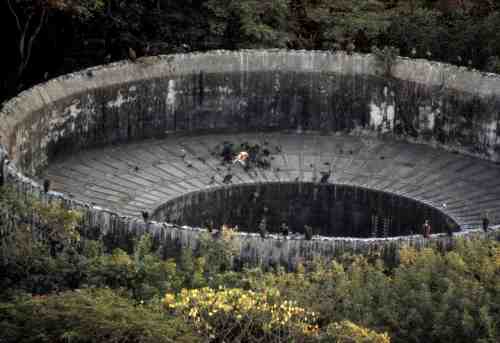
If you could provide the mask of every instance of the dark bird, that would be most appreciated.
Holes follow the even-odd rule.
[[[135,172],[139,172],[139,167],[138,166],[134,166],[134,170]]]
[[[277,153],[281,153],[282,151],[282,150],[281,146],[277,145],[276,147],[276,151]]]
[[[286,237],[289,233],[289,228],[288,226],[284,221],[281,225],[280,230],[281,234]]]
[[[322,176],[320,180],[320,183],[328,183],[329,179],[331,175],[331,171],[327,171],[329,172],[324,172],[323,171]]]
[[[187,161],[186,166],[189,168],[193,168],[193,167],[192,163],[188,162]]]
[[[259,233],[261,237],[262,238],[266,238],[268,233],[267,230],[267,223],[265,218],[262,218],[261,222],[259,224]]]
[[[149,218],[149,212],[145,211],[141,211],[142,217],[145,223],[147,223]]]
[[[94,76],[93,71],[92,70],[88,70],[86,73],[87,77],[89,77],[90,78]]]
[[[206,164],[206,160],[202,157],[197,157],[198,160],[204,164]]]
[[[313,230],[311,226],[307,225],[305,225],[304,228],[304,232],[306,240],[312,240],[313,236]]]
[[[128,49],[128,56],[131,61],[134,62],[137,60],[137,55],[134,49],[130,47]]]
[[[47,179],[46,178],[43,182],[43,187],[44,193],[48,193],[50,191],[51,181]]]
[[[383,160],[385,159],[385,156],[380,156],[380,159]]]
[[[145,56],[149,56],[150,54],[151,49],[149,44],[146,44],[143,48],[143,55]]]
[[[299,177],[297,176],[294,180],[295,182],[299,182]]]
[[[346,50],[349,55],[353,53],[354,52],[356,47],[355,48],[355,44],[351,41],[350,40],[346,47]]]
[[[224,176],[223,183],[228,184],[226,183],[231,183],[232,178],[232,174],[228,174]]]

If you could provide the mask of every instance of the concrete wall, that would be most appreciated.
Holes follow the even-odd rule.
[[[122,62],[97,67],[58,78],[24,92],[4,105],[0,113],[0,143],[7,147],[11,157],[25,174],[31,175],[42,169],[52,159],[79,149],[117,143],[154,136],[163,136],[175,131],[226,129],[242,131],[272,129],[347,131],[365,134],[382,133],[395,134],[403,139],[433,144],[495,161],[500,161],[500,140],[498,136],[500,116],[500,77],[422,60],[398,59],[392,78],[382,78],[372,55],[278,50],[274,51],[217,51],[204,54],[186,54],[139,59],[136,63]]]
[[[494,161],[500,161],[499,123],[500,119],[500,77],[422,60],[399,59],[394,67],[393,78],[382,78],[372,55],[300,51],[269,51],[216,51],[204,54],[186,54],[139,59],[136,63],[122,62],[97,67],[60,77],[29,89],[3,105],[0,111],[0,146],[6,149],[10,162],[0,150],[1,169],[8,171],[0,175],[24,194],[40,193],[40,186],[23,175],[34,175],[54,159],[85,148],[125,142],[153,136],[164,136],[174,132],[194,132],[198,130],[271,130],[276,129],[334,131],[346,131],[356,134],[391,134],[405,140],[442,146],[448,149]],[[241,257],[254,261],[290,261],[316,254],[326,256],[345,250],[354,251],[376,249],[381,246],[408,244],[424,247],[437,241],[445,245],[453,243],[452,239],[437,234],[429,241],[416,236],[363,240],[318,238],[312,241],[297,239],[283,241],[277,238],[263,240],[255,234],[241,234]],[[150,230],[160,242],[171,242],[184,247],[196,247],[200,230],[195,228],[182,228],[160,223],[146,224],[137,219],[124,217],[54,194],[40,195],[45,198],[61,197],[68,207],[80,209],[86,216],[85,226],[117,241]],[[466,235],[477,235],[473,230]]]
[[[195,227],[204,227],[210,219],[216,228],[226,224],[232,227],[237,226],[243,232],[258,232],[259,223],[265,217],[268,232],[280,233],[280,224],[286,223],[292,232],[304,233],[304,226],[309,225],[314,229],[314,233],[323,236],[368,238],[410,235],[421,232],[420,224],[427,219],[432,223],[433,233],[447,232],[447,220],[450,224],[454,222],[438,209],[417,201],[402,196],[350,185],[326,184],[307,182],[269,182],[218,187],[189,193],[166,203],[155,211],[153,218],[158,220],[179,223]]]
[[[413,247],[417,249],[436,247],[447,250],[452,248],[456,244],[458,239],[475,239],[486,238],[500,240],[500,228],[498,227],[485,234],[481,229],[471,229],[455,233],[453,237],[443,234],[434,234],[429,238],[423,238],[421,234],[384,238],[373,238],[367,239],[314,236],[312,240],[305,240],[302,234],[292,235],[286,239],[276,234],[271,234],[265,239],[261,238],[259,234],[241,232],[234,236],[233,241],[238,260],[249,265],[283,265],[292,267],[301,262],[317,257],[330,258],[340,256],[346,253],[354,253],[367,254],[376,253],[383,257],[394,258],[396,250],[404,246]],[[52,192],[44,193],[39,186],[29,179],[10,173],[7,181],[22,195],[38,198],[43,203],[58,201],[66,208],[79,210],[83,215],[83,234],[94,239],[101,239],[109,247],[120,247],[128,250],[132,247],[134,239],[146,233],[152,236],[159,253],[165,256],[170,256],[179,249],[191,249],[195,250],[199,247],[201,235],[210,235],[205,229],[152,221],[145,223],[142,219],[121,216],[94,206],[88,205]],[[36,215],[32,218],[20,218],[26,223],[30,223],[33,227],[33,234],[37,235],[39,229],[36,225],[38,219]],[[218,232],[213,232],[213,239],[219,239]],[[11,225],[9,229],[15,229],[15,225]],[[4,237],[9,236],[4,233]]]

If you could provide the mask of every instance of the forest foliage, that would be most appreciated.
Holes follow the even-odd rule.
[[[4,43],[4,62],[0,68],[0,95],[4,99],[33,84],[55,76],[89,66],[126,58],[130,47],[140,56],[215,49],[274,48],[335,50],[346,49],[368,53],[375,47],[394,46],[402,55],[443,61],[498,73],[500,68],[500,2],[492,0],[149,0],[5,0],[0,4],[3,32],[9,32]]]
[[[292,270],[281,268],[233,268],[234,251],[231,232],[215,237],[207,234],[199,251],[184,250],[177,258],[163,260],[156,250],[153,238],[147,234],[138,239],[133,250],[129,251],[107,247],[100,241],[86,238],[79,227],[79,216],[56,203],[42,204],[32,199],[19,198],[15,192],[0,189],[0,208],[7,208],[20,219],[39,215],[45,229],[58,235],[36,236],[30,222],[13,227],[8,219],[0,222],[0,250],[10,254],[0,262],[0,328],[5,342],[192,342],[200,341],[227,342],[444,342],[499,342],[500,335],[500,242],[494,239],[458,240],[455,249],[444,252],[430,247],[420,251],[407,247],[398,251],[396,264],[387,262],[377,254],[363,256],[345,255],[330,261],[323,260],[305,261]]]

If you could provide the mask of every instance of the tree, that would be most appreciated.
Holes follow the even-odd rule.
[[[288,0],[208,0],[206,5],[209,10],[209,23],[210,33],[215,37],[215,41],[224,46],[222,47],[237,48],[244,48],[285,47],[288,41],[287,24],[288,4]]]
[[[58,11],[62,11],[70,15],[82,18],[87,18],[95,11],[103,7],[103,0],[83,0],[79,1],[71,0],[5,0],[9,11],[13,18],[17,36],[18,60],[17,67],[10,85],[17,87],[23,75],[29,64],[34,43],[48,19],[51,12]]]

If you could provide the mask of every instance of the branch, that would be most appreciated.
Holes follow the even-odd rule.
[[[42,11],[38,25],[35,30],[35,31],[32,36],[31,36],[27,45],[27,52],[25,60],[26,65],[27,64],[30,58],[33,43],[36,38],[40,32],[45,20],[47,12],[45,8],[43,8]]]
[[[20,23],[19,18],[12,6],[10,0],[6,0],[7,4],[8,7],[10,11],[14,17],[16,22],[16,26],[19,32],[21,33],[22,31]]]
[[[19,44],[19,54],[20,52],[21,63],[23,63],[25,58],[25,41],[26,37],[30,24],[33,14],[31,13],[28,17],[25,23],[24,28],[20,33]]]

